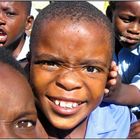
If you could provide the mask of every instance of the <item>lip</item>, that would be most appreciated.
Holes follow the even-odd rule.
[[[82,107],[86,104],[86,101],[80,101],[75,99],[63,98],[58,98],[45,96],[48,98],[49,103],[51,107],[54,111],[55,112],[60,115],[63,116],[68,116],[73,115],[80,111]],[[56,105],[53,101],[53,100],[57,100],[67,102],[71,102],[79,104],[78,105],[78,106],[72,108],[68,108],[62,107],[58,105]]]
[[[4,46],[4,45],[7,40],[8,36],[6,32],[1,28],[0,29],[0,47]]]
[[[130,44],[135,44],[139,42],[140,40],[140,38],[133,37],[125,36],[120,36],[120,41],[126,42]]]

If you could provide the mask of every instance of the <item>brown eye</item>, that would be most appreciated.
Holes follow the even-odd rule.
[[[55,61],[52,61],[48,60],[50,61],[46,60],[38,60],[40,61],[35,61],[36,66],[37,65],[39,65],[43,68],[42,69],[50,71],[54,71],[59,69],[60,65],[60,64]]]
[[[86,69],[87,72],[92,73],[98,72],[97,68],[96,68],[92,66],[87,66]]]
[[[36,122],[29,120],[22,120],[18,122],[17,123],[15,127],[18,128],[22,128],[20,129],[24,128],[22,129],[26,128],[30,128],[35,127],[36,123]]]
[[[14,12],[8,11],[7,10],[6,15],[9,17],[11,17],[16,15]]]

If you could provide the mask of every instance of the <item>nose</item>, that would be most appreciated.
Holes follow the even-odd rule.
[[[9,126],[2,124],[4,125],[0,125],[0,138],[16,138],[16,135],[14,134],[12,129],[10,129],[10,126]]]
[[[138,22],[134,22],[130,27],[128,30],[129,33],[137,35],[140,34],[140,23]]]
[[[70,91],[82,88],[82,81],[78,73],[76,72],[70,71],[70,70],[58,76],[56,83],[56,85],[65,90]]]
[[[3,13],[1,11],[0,14],[0,25],[5,25],[6,23],[5,17]]]

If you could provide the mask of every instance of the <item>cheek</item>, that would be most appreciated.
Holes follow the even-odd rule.
[[[96,83],[93,87],[92,85],[93,89],[91,89],[92,91],[92,96],[93,100],[97,100],[100,99],[98,100],[102,99],[103,95],[104,97],[104,92],[105,84],[100,82],[97,83],[96,81]]]
[[[124,34],[126,31],[127,27],[125,23],[124,24],[122,20],[121,22],[121,20],[117,18],[114,22],[114,27],[116,32],[116,36],[118,34]]]
[[[44,90],[47,89],[48,85],[53,77],[54,76],[51,76],[46,72],[37,68],[33,67],[32,67],[30,72],[30,76],[31,82],[36,91],[40,93],[41,92],[42,94]]]
[[[7,27],[9,31],[10,32],[8,33],[13,35],[18,36],[18,34],[23,34],[24,31],[25,33],[25,25],[26,21],[24,20],[14,20],[16,21],[12,21],[7,23]],[[19,23],[20,23],[20,24],[19,25]],[[13,31],[13,32],[12,33],[12,31]]]
[[[97,102],[101,100],[104,95],[104,91],[106,84],[106,82],[107,78],[105,77],[101,79],[97,79],[89,83],[89,89],[91,93],[90,96],[91,94],[92,101],[93,99],[96,103],[97,100]]]

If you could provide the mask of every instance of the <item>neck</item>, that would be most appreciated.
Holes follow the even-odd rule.
[[[15,43],[13,43],[8,46],[6,46],[7,49],[11,51],[14,58],[18,58],[17,57],[21,51],[25,42],[25,35],[23,34],[22,36],[15,41],[13,42]]]
[[[12,54],[14,58],[17,58],[21,51],[25,42],[25,40],[24,36],[23,36],[17,45],[17,48],[16,46],[15,51],[14,49]]]

